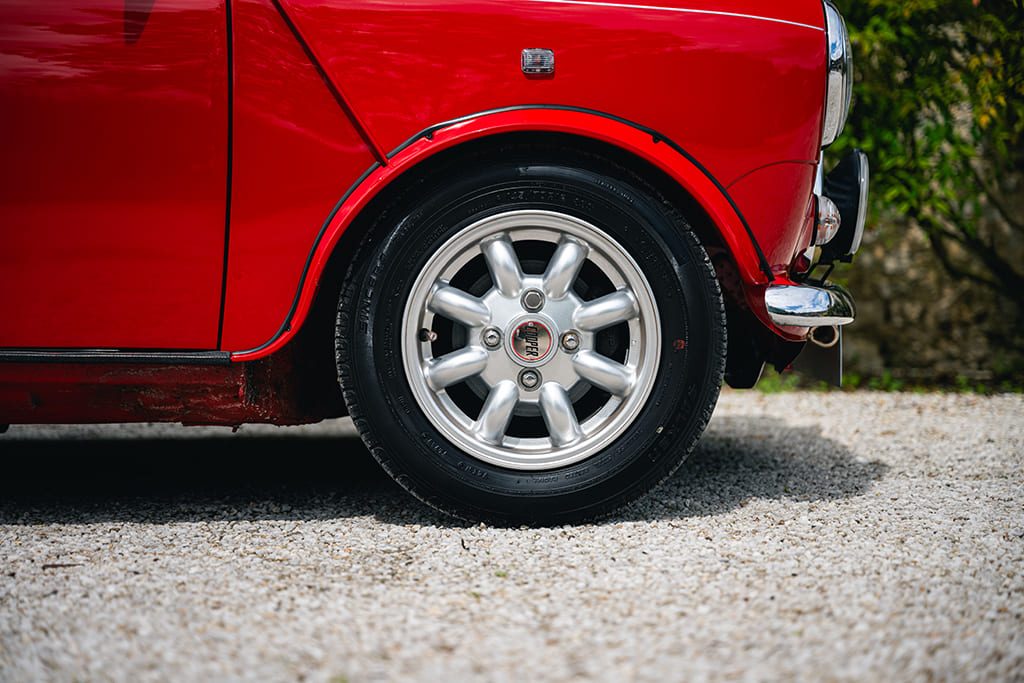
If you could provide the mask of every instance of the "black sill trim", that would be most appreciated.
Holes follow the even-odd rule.
[[[230,353],[221,351],[126,351],[102,349],[0,349],[0,363],[118,363],[168,365],[230,365]]]
[[[453,125],[488,115],[516,111],[541,109],[577,112],[603,117],[632,127],[651,136],[655,144],[664,143],[696,166],[715,186],[725,197],[739,218],[758,256],[761,270],[770,281],[774,279],[774,275],[762,250],[744,216],[725,188],[703,165],[676,143],[650,128],[620,117],[595,110],[572,106],[538,104],[534,105],[519,105],[487,110],[453,119],[428,127],[411,137],[386,155],[389,160],[420,139],[431,139],[436,132]],[[383,164],[376,161],[350,186],[328,215],[316,237],[300,276],[295,297],[282,325],[270,339],[257,347],[230,353],[236,355],[258,353],[271,345],[291,328],[291,321],[298,306],[304,284],[315,253],[329,225],[341,207],[362,183]]]

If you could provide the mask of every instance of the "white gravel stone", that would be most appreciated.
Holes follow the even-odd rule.
[[[772,395],[726,392],[699,450],[677,474],[642,502],[601,524],[541,529],[499,529],[455,523],[424,508],[381,475],[344,420],[306,428],[243,427],[240,431],[162,426],[13,427],[0,441],[7,469],[0,489],[0,680],[123,681],[628,680],[1023,680],[1024,659],[1024,398],[1016,396],[802,393]]]

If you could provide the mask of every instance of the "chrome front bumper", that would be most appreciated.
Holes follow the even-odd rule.
[[[776,325],[804,327],[842,326],[853,322],[856,314],[853,298],[845,288],[831,283],[824,283],[818,286],[804,285],[774,285],[767,288],[765,294],[765,301],[768,315]]]

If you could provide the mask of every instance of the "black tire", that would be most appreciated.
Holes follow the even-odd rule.
[[[464,164],[419,182],[376,221],[345,283],[339,301],[336,342],[339,377],[349,411],[369,451],[401,486],[429,505],[461,518],[507,525],[574,522],[601,517],[644,494],[675,471],[692,450],[709,420],[722,384],[726,354],[726,326],[724,304],[711,261],[683,216],[630,172],[593,157],[581,157],[570,162],[532,150],[529,163],[512,161]],[[621,436],[594,457],[557,469],[526,471],[501,468],[468,455],[447,441],[421,411],[405,376],[399,339],[405,302],[428,257],[456,232],[475,219],[503,211],[526,208],[555,210],[575,216],[603,229],[630,253],[648,280],[660,313],[662,342],[655,385],[638,416]]]

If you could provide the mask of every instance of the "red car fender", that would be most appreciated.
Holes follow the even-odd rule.
[[[386,156],[385,163],[376,164],[348,190],[322,228],[307,262],[296,298],[286,320],[275,337],[256,348],[231,353],[232,360],[240,362],[254,360],[271,354],[283,347],[296,333],[308,314],[320,278],[339,240],[352,222],[374,197],[398,177],[432,155],[460,144],[496,134],[529,131],[559,132],[590,138],[614,145],[651,163],[672,178],[698,202],[716,226],[732,255],[750,298],[772,280],[771,271],[744,218],[723,187],[693,158],[673,142],[644,127],[616,117],[577,108],[538,105],[531,107],[517,107],[472,115],[431,127],[411,138]]]

